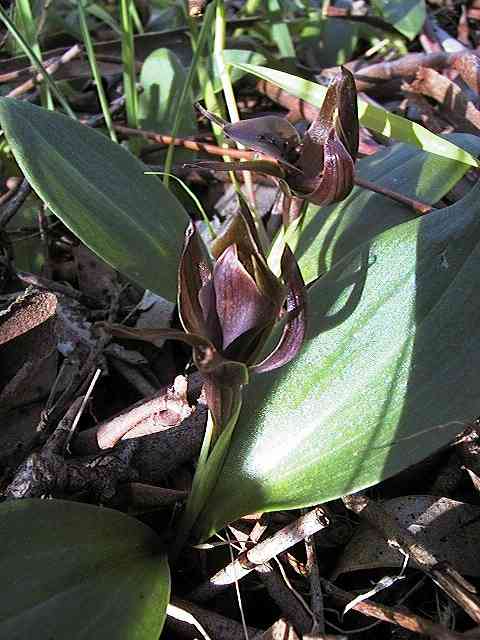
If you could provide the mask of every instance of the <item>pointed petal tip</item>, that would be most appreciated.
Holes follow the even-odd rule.
[[[281,367],[287,364],[297,356],[303,344],[306,333],[306,322],[307,294],[305,284],[296,259],[289,246],[285,245],[281,260],[282,275],[288,287],[287,300],[287,319],[280,339],[273,351],[262,361],[256,365],[249,368],[252,373],[265,373]]]

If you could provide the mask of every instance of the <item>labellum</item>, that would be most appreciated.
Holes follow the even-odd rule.
[[[220,127],[225,135],[240,144],[252,150],[280,161],[284,160],[288,162],[300,143],[300,136],[296,129],[289,121],[282,117],[272,115],[231,123],[224,120],[218,116],[209,112],[197,102],[196,107],[206,117]]]
[[[207,402],[214,421],[215,438],[240,406],[242,386],[248,383],[250,374],[261,373],[275,369],[289,362],[300,350],[305,334],[305,314],[306,296],[305,285],[292,251],[286,245],[281,261],[282,278],[277,278],[270,270],[260,244],[248,206],[241,200],[240,211],[232,220],[225,233],[214,241],[211,248],[216,263],[212,264],[192,222],[187,229],[178,274],[178,305],[181,322],[185,332],[170,329],[148,330],[131,329],[120,325],[104,325],[116,336],[150,341],[160,337],[182,340],[192,346],[194,362],[203,376]],[[266,357],[259,361],[259,357],[274,327],[280,320],[284,323],[283,332],[276,347]]]
[[[354,184],[354,164],[358,153],[359,129],[356,88],[354,76],[343,66],[340,74],[334,78],[327,91],[323,104],[315,121],[311,124],[301,141],[296,130],[286,119],[276,116],[266,116],[235,123],[228,123],[200,107],[202,113],[222,127],[225,134],[237,142],[266,156],[265,159],[240,163],[207,161],[193,163],[185,166],[226,171],[235,170],[259,171],[276,178],[286,195],[300,198],[319,205],[325,205],[343,200],[350,192]]]

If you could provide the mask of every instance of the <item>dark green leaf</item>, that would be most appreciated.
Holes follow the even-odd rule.
[[[480,362],[480,187],[479,183],[468,196],[451,207],[397,226],[348,253],[310,289],[309,335],[301,355],[285,368],[256,378],[245,390],[244,405],[217,483],[197,524],[197,532],[204,536],[246,513],[301,507],[323,502],[374,484],[423,459],[452,439],[480,410],[478,390],[478,369]]]
[[[161,553],[159,540],[155,533],[142,523],[119,512],[84,504],[59,500],[22,500],[1,504],[0,509],[0,535],[2,542],[0,553],[0,571],[5,586],[0,603],[0,637],[10,640],[48,640],[68,638],[74,640],[93,638],[97,640],[157,640],[163,627],[170,590],[169,570],[165,555]]]
[[[146,167],[122,147],[113,143],[103,135],[66,117],[18,100],[3,98],[0,102],[0,122],[19,165],[34,189],[55,214],[91,249],[110,264],[140,284],[171,300],[175,300],[178,262],[183,242],[184,230],[188,221],[183,208],[157,178],[143,175]]]

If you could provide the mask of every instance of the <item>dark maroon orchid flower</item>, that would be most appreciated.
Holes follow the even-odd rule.
[[[242,386],[248,382],[249,373],[261,373],[275,369],[287,363],[298,353],[305,335],[305,309],[306,299],[305,286],[296,261],[290,249],[286,245],[281,261],[281,278],[277,278],[268,267],[248,207],[241,201],[241,210],[232,220],[226,232],[212,243],[211,251],[216,263],[212,265],[193,224],[188,227],[178,273],[178,302],[181,321],[185,332],[173,330],[136,330],[116,325],[108,327],[113,334],[122,337],[153,340],[161,336],[184,341],[192,346],[195,363],[204,378],[207,401],[213,417],[217,435],[239,408]],[[284,322],[283,332],[278,344],[271,353],[259,361],[259,357],[275,325],[279,321]]]
[[[239,163],[207,161],[194,163],[185,166],[218,170],[244,170],[266,173],[276,178],[287,195],[292,195],[320,205],[325,205],[343,200],[350,192],[354,184],[354,165],[358,151],[359,137],[359,128],[356,87],[354,77],[347,69],[342,67],[341,72],[330,84],[318,115],[301,140],[295,128],[284,118],[277,116],[266,116],[235,123],[229,123],[199,107],[203,114],[223,128],[225,135],[239,143],[270,158]]]

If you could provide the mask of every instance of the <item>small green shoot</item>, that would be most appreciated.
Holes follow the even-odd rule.
[[[121,41],[122,45],[122,59],[124,67],[123,74],[125,98],[128,125],[134,128],[138,128],[139,124],[138,117],[138,97],[136,83],[135,52],[134,45],[133,23],[131,10],[132,0],[121,0],[120,8],[122,35]]]
[[[197,68],[203,50],[207,40],[215,14],[215,5],[209,5],[205,14],[191,65],[188,72],[182,91],[179,98],[175,118],[172,129],[172,141],[168,148],[165,163],[164,185],[168,187],[169,179],[173,163],[173,158],[175,149],[174,140],[177,136],[182,116],[184,105],[191,89],[194,77],[197,72]]]
[[[100,104],[108,131],[113,142],[118,142],[118,140],[113,125],[108,103],[103,86],[102,80],[88,26],[85,13],[85,9],[83,4],[83,0],[78,0],[78,7],[80,26],[92,73],[95,83]]]

